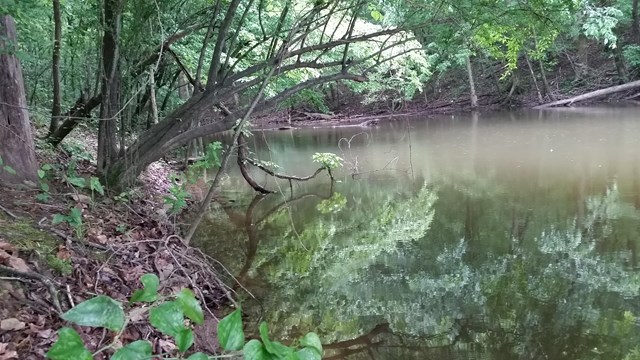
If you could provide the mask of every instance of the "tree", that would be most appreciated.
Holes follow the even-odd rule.
[[[0,158],[2,162],[0,169],[0,183],[7,184],[20,184],[26,181],[37,181],[37,164],[35,156],[34,145],[28,113],[26,106],[26,99],[20,62],[15,54],[16,46],[16,30],[15,23],[12,17],[5,15],[0,17],[0,85],[0,135]]]
[[[408,42],[395,36],[403,32],[400,27],[385,27],[363,24],[364,31],[353,31],[360,13],[360,2],[346,1],[337,1],[330,4],[297,4],[295,8],[291,6],[291,2],[284,2],[281,14],[265,10],[263,2],[254,7],[251,2],[234,10],[235,1],[228,5],[220,26],[216,28],[215,43],[204,89],[197,93],[155,125],[141,134],[127,147],[113,151],[108,147],[99,147],[99,167],[104,170],[105,184],[117,187],[131,184],[142,170],[168,152],[186,144],[193,139],[230,129],[249,107],[249,103],[232,104],[235,95],[251,99],[267,73],[274,69],[274,77],[269,81],[264,100],[257,104],[256,112],[261,112],[274,107],[300,92],[331,82],[341,80],[365,82],[369,73],[378,65],[416,49],[412,48],[391,54],[385,51]],[[355,53],[351,44],[370,42],[377,44],[378,50],[362,53]],[[248,23],[246,14],[250,14],[259,21]],[[105,156],[107,150],[118,155],[114,157]],[[199,80],[189,76],[193,80],[192,85],[196,86]],[[247,30],[252,30],[251,36],[247,35]]]

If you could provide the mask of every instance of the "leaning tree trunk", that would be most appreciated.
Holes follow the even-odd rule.
[[[35,156],[33,139],[26,106],[26,100],[22,72],[18,58],[14,55],[10,49],[14,48],[16,40],[16,29],[14,20],[9,16],[0,16],[0,85],[0,134],[0,157],[3,163],[0,167],[0,184],[22,184],[26,181],[37,182],[37,162]]]
[[[118,121],[117,119],[120,108],[119,93],[119,42],[120,26],[122,5],[121,0],[105,0],[104,5],[104,32],[102,44],[102,57],[103,63],[102,86],[102,99],[100,111],[98,142],[98,172],[103,176],[109,173],[112,163],[117,156],[117,140],[116,133]],[[108,181],[105,185],[109,186]]]

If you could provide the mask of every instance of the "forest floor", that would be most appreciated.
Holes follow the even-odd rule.
[[[56,330],[69,325],[58,316],[75,305],[96,295],[106,295],[125,304],[134,291],[141,287],[139,280],[144,273],[155,273],[160,279],[160,293],[168,295],[186,287],[193,289],[205,310],[205,325],[197,327],[195,350],[215,354],[218,346],[213,341],[217,322],[216,313],[232,300],[210,264],[210,259],[200,251],[185,244],[179,236],[178,225],[167,213],[163,198],[170,184],[168,180],[172,167],[165,163],[154,163],[141,177],[137,187],[111,199],[74,186],[68,171],[69,164],[76,163],[74,177],[89,180],[95,169],[92,160],[95,147],[91,135],[77,133],[60,152],[41,147],[37,151],[40,164],[61,164],[60,169],[51,171],[45,178],[49,188],[47,201],[37,201],[36,197],[42,190],[0,188],[0,295],[0,359],[42,359],[57,337]],[[119,339],[123,344],[143,338],[152,342],[155,353],[171,353],[176,349],[172,341],[152,328],[144,318],[134,318]],[[89,349],[94,351],[111,342],[116,334],[100,329],[75,326]],[[55,217],[70,216],[72,209],[81,214],[81,226],[71,226],[68,221],[53,225]],[[108,351],[94,357],[106,360]]]

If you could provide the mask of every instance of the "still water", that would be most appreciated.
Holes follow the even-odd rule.
[[[305,183],[274,182],[259,171],[251,172],[260,183],[281,193],[262,197],[255,195],[235,170],[225,182],[221,203],[214,206],[197,235],[199,245],[220,261],[251,295],[235,285],[250,320],[246,331],[252,331],[260,321],[268,321],[272,338],[294,340],[312,330],[320,334],[327,359],[640,359],[640,278],[638,255],[640,240],[640,110],[636,108],[582,108],[536,112],[530,111],[399,119],[368,127],[348,127],[256,133],[250,141],[257,158],[279,164],[278,172],[308,176],[319,166],[310,160],[315,152],[333,152],[344,158],[344,166],[334,172],[337,182],[333,185],[325,173]]]

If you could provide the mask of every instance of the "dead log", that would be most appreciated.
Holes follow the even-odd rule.
[[[629,90],[635,89],[640,87],[640,80],[634,81],[623,84],[602,89],[583,94],[578,96],[562,100],[552,102],[533,107],[533,109],[540,109],[563,105],[570,105],[574,103],[584,101],[601,97]]]

